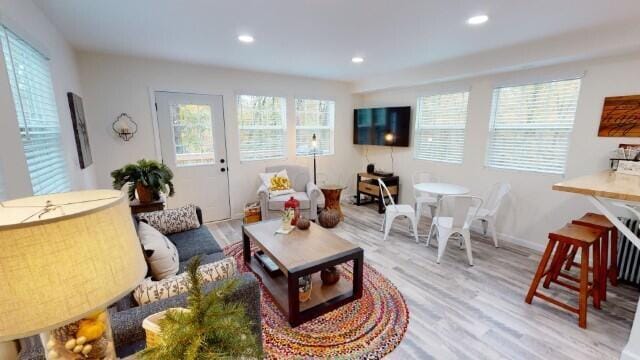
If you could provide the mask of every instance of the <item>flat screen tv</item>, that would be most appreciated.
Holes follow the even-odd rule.
[[[411,106],[394,107],[354,109],[354,131],[353,136],[354,144],[407,147],[409,146],[410,124],[410,118]]]

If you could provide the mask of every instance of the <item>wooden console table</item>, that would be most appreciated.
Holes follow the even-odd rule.
[[[356,205],[360,206],[361,205],[373,202],[374,201],[364,202],[361,201],[361,194],[369,196],[375,199],[378,204],[378,213],[384,213],[384,205],[383,203],[384,199],[381,195],[379,186],[377,180],[382,179],[383,180],[395,202],[398,203],[399,191],[399,177],[391,175],[387,176],[380,176],[364,172],[362,172],[357,174],[357,182]]]
[[[130,201],[131,214],[150,212],[163,210],[165,206],[165,199],[162,195],[159,200],[157,200],[147,203],[142,203],[137,199]]]

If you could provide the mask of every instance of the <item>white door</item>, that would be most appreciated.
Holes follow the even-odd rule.
[[[202,208],[204,222],[230,218],[229,187],[226,156],[225,129],[222,95],[204,95],[164,92],[155,92],[161,153],[163,161],[174,173],[175,195],[167,199],[167,206],[177,207],[192,203]]]

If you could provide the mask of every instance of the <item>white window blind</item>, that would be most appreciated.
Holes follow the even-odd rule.
[[[415,152],[414,157],[418,159],[454,163],[463,163],[464,145],[469,93],[465,92],[458,93],[444,94],[418,98],[416,118]]]
[[[519,86],[496,88],[493,94],[492,116],[490,124],[490,129],[487,162],[489,167],[559,174],[564,174],[569,144],[569,138],[573,127],[581,82],[580,78]]]
[[[334,133],[335,101],[303,99],[295,99],[296,121],[296,155],[301,156],[314,154],[314,150],[312,147],[312,136],[316,133],[317,150],[315,150],[317,155],[326,155],[333,154]]]
[[[257,96],[245,95],[238,95],[237,100],[238,124],[240,141],[240,161],[246,161],[272,159],[281,159],[286,157],[286,98],[278,97]]]
[[[0,25],[0,40],[15,105],[25,155],[33,189],[35,195],[69,191],[70,187],[67,167],[60,136],[60,128],[48,60],[40,53],[8,29]]]

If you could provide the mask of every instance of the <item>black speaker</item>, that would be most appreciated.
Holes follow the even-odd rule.
[[[366,169],[367,173],[371,174],[374,173],[375,169],[375,167],[373,163],[369,164],[368,164]]]

